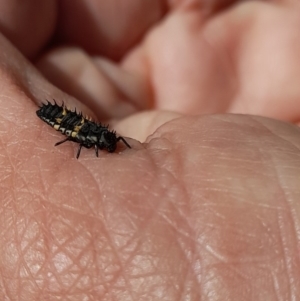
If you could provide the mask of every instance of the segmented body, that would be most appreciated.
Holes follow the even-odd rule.
[[[97,158],[98,156],[98,149],[102,150],[104,149],[110,152],[114,152],[116,149],[118,141],[122,140],[127,147],[131,148],[124,138],[120,136],[118,138],[115,131],[110,131],[108,127],[94,122],[88,118],[84,117],[81,113],[69,110],[65,105],[60,106],[57,104],[48,102],[42,105],[37,112],[37,116],[56,130],[60,132],[67,137],[67,138],[55,144],[56,146],[67,141],[72,141],[80,144],[77,155],[77,158],[79,158],[82,147],[89,148],[94,147]]]

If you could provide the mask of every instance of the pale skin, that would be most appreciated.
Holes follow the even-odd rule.
[[[106,1],[96,0],[26,1],[21,7],[20,2],[0,0],[0,29],[4,35],[0,37],[0,167],[0,300],[139,300],[198,300],[205,301],[228,300],[299,300],[300,291],[300,131],[297,125],[300,119],[300,9],[298,1],[246,1],[146,0]],[[53,147],[63,136],[35,116],[39,103],[47,99],[61,101],[93,118],[110,124],[133,148],[128,150],[120,141],[116,154],[100,151],[98,159],[92,149],[82,149],[80,158],[76,160],[77,144],[69,142]]]

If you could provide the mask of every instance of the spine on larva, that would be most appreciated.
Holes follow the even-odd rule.
[[[45,103],[47,104],[42,104],[42,105],[38,111],[37,109],[36,115],[41,119],[52,126],[54,126],[54,124],[56,124],[58,118],[63,118],[64,107],[56,104],[52,104],[49,102]]]
[[[36,112],[38,117],[54,128],[54,129],[59,130],[64,134],[66,130],[73,130],[77,126],[83,124],[85,120],[80,112],[80,114],[75,111],[72,111],[66,108],[64,105],[60,106],[56,104],[52,104],[48,102],[42,105],[38,111]]]

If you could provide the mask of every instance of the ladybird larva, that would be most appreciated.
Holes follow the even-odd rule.
[[[94,147],[96,156],[98,157],[98,150],[106,150],[111,153],[115,151],[117,147],[117,142],[121,140],[128,148],[132,148],[122,136],[117,136],[115,131],[110,131],[107,126],[97,123],[77,112],[69,110],[64,104],[60,106],[56,103],[52,104],[48,100],[47,103],[42,104],[36,112],[37,116],[56,130],[60,132],[67,137],[63,140],[56,143],[55,146],[56,146],[68,141],[79,143],[79,146],[76,158],[79,158],[82,147],[89,148]]]

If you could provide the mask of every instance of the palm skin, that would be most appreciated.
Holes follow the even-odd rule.
[[[300,39],[297,33],[300,21],[298,4],[287,1],[265,3],[252,1],[219,5],[217,1],[199,4],[195,1],[147,1],[142,5],[136,0],[115,2],[101,1],[64,1],[41,1],[40,15],[34,14],[37,6],[28,2],[27,15],[16,14],[17,7],[7,7],[12,13],[5,23],[20,34],[11,36],[9,31],[3,33],[17,46],[12,46],[3,36],[0,41],[1,80],[2,86],[0,124],[1,137],[0,204],[0,300],[292,300],[300,297],[299,219],[300,213],[299,199],[300,141],[298,127],[278,120],[297,123],[299,119],[299,65],[298,58]],[[61,135],[35,117],[39,102],[53,98],[61,101],[101,120],[109,120],[119,134],[127,136],[132,149],[121,148],[114,154],[100,152],[100,158],[95,158],[93,151],[84,150],[77,161],[75,157],[77,145],[70,142],[54,148]],[[265,116],[233,115],[220,113],[243,113]],[[42,47],[51,38],[53,42],[50,49]],[[32,23],[42,30],[32,34]],[[31,39],[25,43],[21,38],[31,33]],[[30,64],[15,48],[31,59]],[[32,21],[28,26],[26,20],[33,15]],[[35,70],[34,64],[48,80]],[[80,16],[87,22],[76,22]]]

